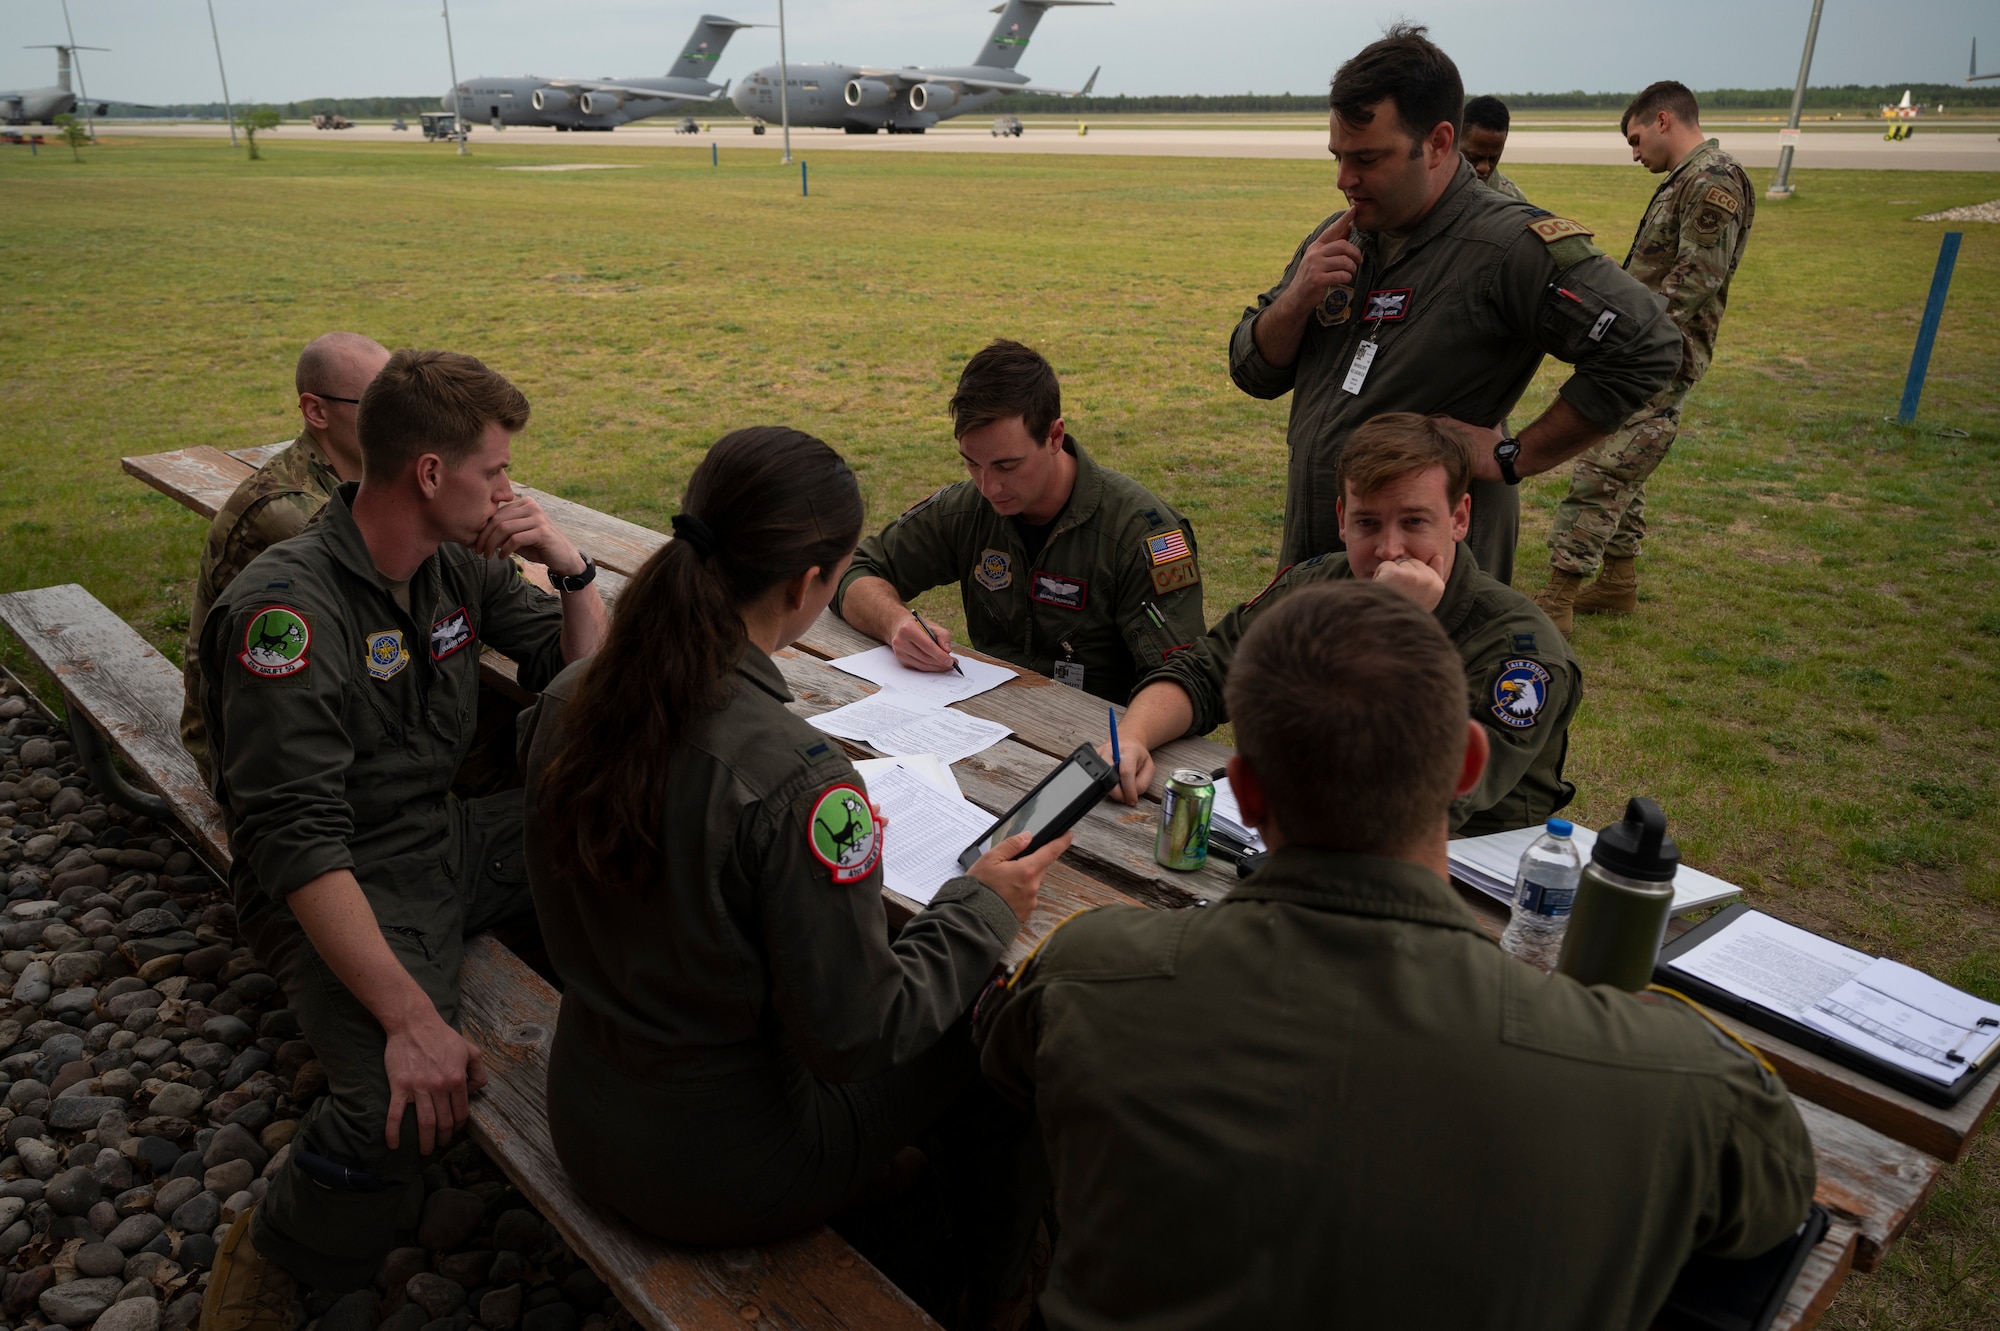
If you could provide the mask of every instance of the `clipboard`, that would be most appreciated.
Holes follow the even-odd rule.
[[[1683,1268],[1653,1324],[1659,1331],[1767,1331],[1777,1318],[1810,1253],[1830,1229],[1830,1214],[1815,1202],[1800,1229],[1769,1251],[1750,1259],[1730,1260],[1695,1254]]]
[[[1955,1081],[1941,1084],[1879,1059],[1813,1027],[1717,987],[1673,966],[1678,957],[1728,928],[1739,915],[1753,908],[1740,902],[1725,909],[1668,944],[1661,951],[1654,973],[1655,982],[1679,991],[1703,1005],[1835,1062],[1924,1102],[1941,1107],[1955,1106],[2000,1058],[2000,1042],[1996,1042]]]

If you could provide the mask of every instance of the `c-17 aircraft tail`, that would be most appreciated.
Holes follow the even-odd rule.
[[[1059,6],[1097,6],[1109,4],[1112,0],[1007,0],[990,11],[1000,15],[990,36],[982,45],[973,63],[988,68],[1014,68],[1028,44],[1031,34],[1048,9]]]
[[[684,47],[681,55],[668,72],[668,77],[692,79],[713,82],[712,74],[734,32],[754,25],[710,14],[702,16]]]

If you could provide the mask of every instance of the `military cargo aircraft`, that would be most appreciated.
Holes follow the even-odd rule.
[[[728,84],[718,85],[708,79],[734,32],[753,25],[713,15],[702,16],[681,55],[666,76],[615,80],[520,78],[475,78],[460,82],[455,95],[448,91],[439,102],[443,110],[460,112],[468,122],[487,121],[495,130],[511,126],[544,126],[566,131],[607,130],[632,121],[686,109],[689,103],[717,102],[727,95]]]
[[[19,125],[38,123],[53,125],[58,114],[74,114],[101,117],[107,113],[108,103],[95,99],[86,107],[80,107],[76,93],[72,89],[72,51],[78,49],[95,49],[56,45],[51,48],[57,51],[57,85],[18,91],[0,91],[0,124]]]
[[[1007,0],[992,11],[1001,16],[970,66],[888,68],[837,64],[791,65],[783,74],[775,64],[755,71],[739,82],[731,99],[738,109],[760,123],[778,123],[781,115],[780,83],[784,83],[784,110],[793,126],[839,128],[851,134],[872,134],[884,128],[891,133],[919,133],[945,119],[978,111],[1015,92],[1084,96],[1095,86],[1096,70],[1080,91],[1036,86],[1014,68],[1041,18],[1053,6],[1108,5],[1113,0]]]

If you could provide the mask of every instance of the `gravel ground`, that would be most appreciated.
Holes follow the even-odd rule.
[[[1989,202],[1965,206],[1920,216],[1916,220],[1931,221],[1975,221],[2000,223],[2000,199]]]
[[[285,1165],[300,1116],[326,1080],[273,978],[236,938],[226,890],[167,828],[99,797],[81,770],[62,731],[13,678],[0,672],[0,1138],[0,1329],[57,1326],[115,1331],[182,1331],[195,1325],[216,1243]],[[458,1142],[425,1170],[429,1191],[413,1244],[391,1252],[372,1288],[300,1306],[298,1323],[325,1331],[512,1331],[625,1331],[633,1319],[471,1141]]]

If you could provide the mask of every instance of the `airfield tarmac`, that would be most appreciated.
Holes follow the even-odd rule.
[[[1144,127],[1122,127],[1091,119],[1087,136],[1076,133],[1074,120],[1030,119],[1021,138],[997,138],[989,132],[990,117],[981,116],[961,126],[951,121],[922,135],[849,135],[833,130],[793,128],[793,153],[832,151],[925,152],[1318,159],[1327,155],[1324,130],[1256,127],[1216,128],[1212,116],[1196,127],[1156,122]],[[1890,143],[1875,126],[1806,131],[1795,157],[1796,168],[1980,171],[2000,172],[2000,137],[1992,128],[1933,130],[1921,125],[1913,139]],[[554,145],[589,152],[607,146],[706,146],[779,148],[777,126],[760,138],[745,121],[720,121],[698,135],[679,134],[666,119],[626,126],[607,134],[516,127],[497,132],[476,124],[470,142],[474,152],[487,143]],[[1602,133],[1573,129],[1516,129],[1509,137],[1505,161],[1515,164],[1630,164],[1630,151],[1609,127]],[[1776,129],[1719,129],[1716,135],[1724,149],[1752,168],[1775,168],[1781,144]],[[337,132],[314,131],[303,124],[288,124],[280,132],[286,137],[423,143],[417,130],[397,131],[376,122]],[[122,135],[222,136],[228,132],[220,123],[101,122],[107,132]]]

